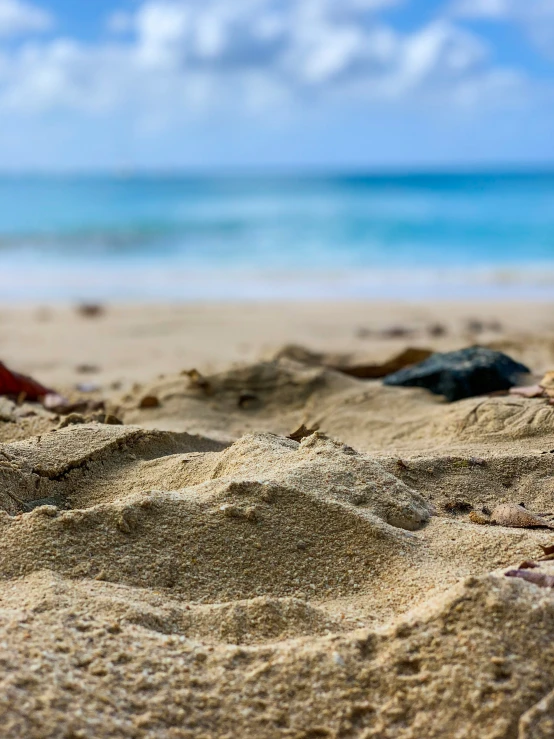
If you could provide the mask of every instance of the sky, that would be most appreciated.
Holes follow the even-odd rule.
[[[302,169],[345,168],[553,167],[554,159],[554,0],[34,0],[0,0],[0,170],[19,171],[231,169],[268,168]]]

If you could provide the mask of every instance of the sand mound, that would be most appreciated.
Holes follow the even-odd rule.
[[[364,606],[364,618],[374,619],[419,601],[437,586],[435,567],[443,568],[443,587],[477,568],[481,571],[529,554],[530,542],[544,541],[544,533],[516,535],[493,530],[485,532],[465,519],[459,524],[436,507],[442,518],[429,520],[437,501],[436,484],[428,490],[417,475],[421,494],[398,478],[412,473],[412,467],[389,464],[389,472],[371,457],[317,433],[299,442],[269,434],[248,435],[227,448],[201,437],[129,427],[93,425],[71,426],[36,440],[2,446],[3,495],[12,507],[15,500],[46,503],[23,515],[0,517],[0,577],[13,579],[46,569],[74,578],[88,578],[137,587],[164,589],[194,603],[217,603],[268,596],[275,598],[308,598],[322,603],[371,593],[370,609]],[[462,555],[458,566],[452,565],[452,544],[437,548],[432,537],[449,522],[457,528],[438,535],[441,542],[455,537]],[[408,532],[420,529],[429,522],[418,536]],[[396,594],[393,584],[403,583]],[[413,569],[405,570],[408,557]]]
[[[126,606],[98,607],[96,601],[117,596],[94,593],[67,599],[71,607],[63,607],[63,594],[85,587],[80,583],[70,585],[43,572],[40,577],[3,586],[3,595],[16,585],[20,591],[36,590],[30,609],[9,600],[0,610],[0,657],[5,672],[0,699],[4,736],[39,738],[78,736],[83,738],[232,736],[251,737],[389,737],[400,738],[460,736],[485,738],[546,736],[553,717],[551,693],[554,680],[546,667],[553,658],[554,595],[531,584],[496,576],[469,579],[384,630],[359,630],[346,634],[252,646],[204,644],[139,624],[124,616]],[[47,588],[53,589],[56,607],[49,608]]]
[[[359,380],[332,370],[282,358],[273,361],[255,364],[204,378],[184,376],[163,379],[130,395],[113,409],[128,423],[135,423],[148,428],[163,428],[207,435],[213,438],[236,439],[246,433],[263,430],[287,436],[302,424],[313,429],[318,429],[361,450],[433,448],[477,441],[510,441],[550,435],[554,442],[554,408],[541,399],[531,400],[512,397],[474,398],[450,404],[422,389],[385,387],[380,381]],[[156,398],[158,405],[152,408],[139,408],[144,395]]]
[[[321,595],[337,597],[356,590],[376,561],[417,544],[402,529],[416,529],[429,519],[430,509],[425,500],[366,456],[315,434],[301,444],[269,435],[248,436],[222,452],[168,454],[176,448],[214,446],[212,442],[194,437],[123,427],[76,426],[65,429],[40,442],[5,445],[2,450],[8,466],[4,478],[14,496],[29,494],[52,500],[62,500],[79,509],[64,511],[47,504],[23,516],[1,518],[0,573],[3,577],[21,576],[46,567],[70,576],[86,576],[143,587],[169,587],[193,601],[231,600],[266,595],[280,596]],[[183,488],[171,491],[152,490],[156,483],[181,473]],[[154,455],[154,449],[165,454],[161,459],[140,459]]]
[[[307,635],[344,631],[345,621],[339,622],[304,600],[292,598],[273,598],[265,596],[246,600],[204,605],[190,605],[166,593],[162,595],[152,590],[93,580],[69,580],[50,570],[40,570],[21,580],[0,583],[0,596],[4,610],[21,609],[31,613],[65,613],[78,611],[90,617],[100,617],[123,624],[133,624],[161,634],[174,634],[209,643],[252,644],[259,642],[264,643]]]
[[[140,459],[154,459],[180,452],[195,453],[224,448],[219,442],[185,433],[179,434],[145,430],[135,427],[98,424],[71,425],[24,441],[0,445],[0,501],[5,510],[12,513],[25,509],[16,502],[31,503],[42,500],[60,505],[71,502],[69,498],[70,491],[78,487],[79,481],[89,476],[94,478],[94,471],[100,471],[101,475],[125,475],[126,468]]]
[[[191,431],[225,439],[234,439],[253,431],[269,431],[285,435],[299,426],[308,410],[322,398],[336,395],[357,385],[355,381],[339,373],[283,359],[244,366],[204,378],[186,373],[162,379],[138,389],[124,398],[115,408],[126,423],[136,423],[143,426]],[[156,398],[160,404],[156,407],[141,408],[141,403],[146,396]]]

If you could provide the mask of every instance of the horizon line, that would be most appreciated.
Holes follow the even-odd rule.
[[[219,167],[169,167],[130,166],[82,167],[21,169],[0,167],[0,178],[25,177],[106,177],[128,179],[147,177],[188,178],[215,177],[292,177],[305,178],[326,176],[333,177],[388,177],[392,176],[403,177],[434,175],[554,175],[554,161],[543,164],[529,163],[481,163],[426,165],[388,165],[372,166],[340,165],[336,166],[322,165],[299,166],[289,165],[251,165],[244,167],[225,166]]]

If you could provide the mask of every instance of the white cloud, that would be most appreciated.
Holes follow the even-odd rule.
[[[554,0],[459,0],[453,4],[453,12],[460,16],[479,18],[516,19],[524,21],[554,17]]]
[[[131,13],[123,11],[116,11],[109,15],[106,21],[106,27],[109,32],[116,34],[125,33],[133,29],[133,16]]]
[[[509,0],[460,0],[453,5],[453,13],[462,17],[483,18],[503,18],[507,15],[510,3]]]
[[[403,99],[412,97],[480,103],[480,90],[502,89],[519,85],[519,78],[509,70],[493,68],[486,45],[476,36],[446,21],[435,21],[411,33],[400,33],[380,21],[378,11],[397,0],[270,0],[156,0],[143,0],[132,14],[114,13],[107,21],[114,34],[111,41],[89,46],[74,40],[25,43],[0,58],[0,107],[21,110],[66,108],[96,113],[133,110],[146,121],[180,118],[207,109],[262,109],[264,105],[279,109],[298,100],[323,101],[351,96],[355,101]]]
[[[47,30],[53,25],[53,19],[47,12],[36,6],[21,0],[0,0],[0,36],[11,36],[29,32],[39,32]]]
[[[457,0],[451,7],[451,14],[455,17],[514,23],[521,27],[536,45],[549,56],[554,56],[554,0]]]

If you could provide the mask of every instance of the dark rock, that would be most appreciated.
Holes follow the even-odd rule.
[[[395,386],[414,386],[427,388],[433,393],[443,395],[451,401],[509,389],[518,382],[520,375],[529,373],[529,369],[500,352],[477,346],[446,353],[437,353],[417,364],[389,375],[384,380],[384,384]]]

